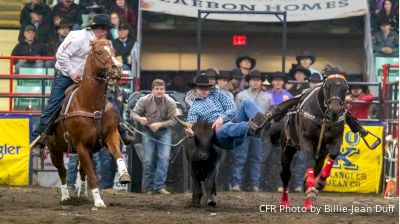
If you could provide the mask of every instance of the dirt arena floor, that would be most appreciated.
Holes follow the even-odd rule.
[[[320,193],[316,206],[321,209],[318,215],[317,211],[306,213],[294,210],[297,206],[301,206],[303,195],[296,193],[291,194],[292,211],[280,211],[278,206],[275,212],[260,212],[261,205],[279,205],[280,193],[221,192],[218,196],[218,203],[215,209],[189,207],[191,195],[188,193],[169,196],[159,195],[149,195],[110,190],[101,193],[108,207],[104,209],[93,210],[92,198],[89,202],[83,202],[78,205],[63,205],[59,203],[60,198],[59,189],[54,189],[34,187],[2,187],[0,189],[0,223],[38,223],[42,224],[53,223],[89,223],[93,224],[102,223],[146,223],[150,224],[171,223],[211,223],[215,224],[224,223],[240,223],[244,224],[251,223],[285,223],[289,224],[310,223],[336,223],[398,223],[399,202],[395,199],[388,200],[376,195]],[[343,212],[345,206],[350,210]],[[264,211],[267,206],[261,206]],[[354,213],[350,214],[352,206]],[[337,211],[333,211],[335,204]],[[367,211],[370,207],[371,211]]]

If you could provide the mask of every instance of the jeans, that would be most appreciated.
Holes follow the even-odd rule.
[[[292,165],[292,172],[294,172],[293,179],[293,184],[294,188],[299,187],[303,187],[305,177],[304,179],[304,177],[306,170],[306,164],[304,152],[300,150],[298,150],[295,154],[293,158]]]
[[[94,165],[96,169],[96,173],[98,178],[99,179],[101,188],[104,189],[113,188],[114,184],[114,181],[117,168],[117,165],[115,160],[110,153],[107,148],[103,147],[100,151],[93,154],[93,159]]]
[[[218,145],[225,149],[233,149],[236,145],[240,145],[244,140],[247,135],[248,129],[248,121],[258,113],[263,111],[251,100],[244,100],[238,109],[238,112],[233,122],[228,122],[224,123],[220,129],[216,133],[216,139]]]
[[[32,139],[33,140],[43,132],[50,119],[54,114],[57,110],[65,97],[65,90],[74,83],[71,79],[72,78],[62,75],[59,71],[54,79],[49,99],[44,111],[41,114],[39,123],[35,130],[33,131],[31,140]]]
[[[144,186],[146,190],[152,192],[164,188],[168,170],[171,146],[165,144],[172,144],[171,143],[171,129],[168,128],[164,130],[158,131],[154,133],[148,131],[144,131],[144,135],[142,137],[142,144],[144,153],[143,166],[143,176]],[[156,139],[164,144],[156,142],[149,137]]]
[[[67,186],[70,187],[75,187],[77,177],[78,169],[78,155],[76,154],[72,154],[71,152],[70,157],[68,164],[67,174],[66,178]]]
[[[250,164],[250,187],[259,187],[260,183],[260,174],[261,170],[260,170],[262,158],[262,142],[260,138],[256,138],[252,136],[247,136],[243,143],[234,149],[233,153],[234,153],[232,168],[232,177],[231,182],[232,186],[238,185],[241,186],[243,181],[243,172],[247,159]]]

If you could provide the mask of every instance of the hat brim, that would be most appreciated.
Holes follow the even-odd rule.
[[[269,77],[267,80],[271,83],[272,86],[272,81],[275,79],[280,79],[284,81],[286,83],[288,81],[287,77],[279,76],[271,76],[273,77]]]
[[[300,64],[300,60],[303,58],[310,58],[311,62],[311,64],[314,64],[316,60],[316,57],[313,55],[308,55],[306,56],[296,56],[296,61],[297,59],[298,64]]]
[[[311,75],[311,73],[309,69],[301,68],[297,69],[294,69],[293,74],[292,73],[293,79],[295,74],[295,73],[299,71],[304,73],[306,77],[310,77]]]
[[[236,64],[237,68],[240,68],[240,64],[242,60],[250,60],[251,64],[251,66],[250,70],[254,68],[256,64],[256,59],[246,56],[241,56],[236,59]]]

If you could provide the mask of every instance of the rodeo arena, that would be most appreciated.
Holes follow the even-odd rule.
[[[0,223],[272,223],[399,223],[399,0],[0,0]]]

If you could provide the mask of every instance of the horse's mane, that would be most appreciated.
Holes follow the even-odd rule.
[[[109,45],[109,41],[106,39],[100,39],[98,40],[94,40],[89,43],[93,46],[102,45]]]

